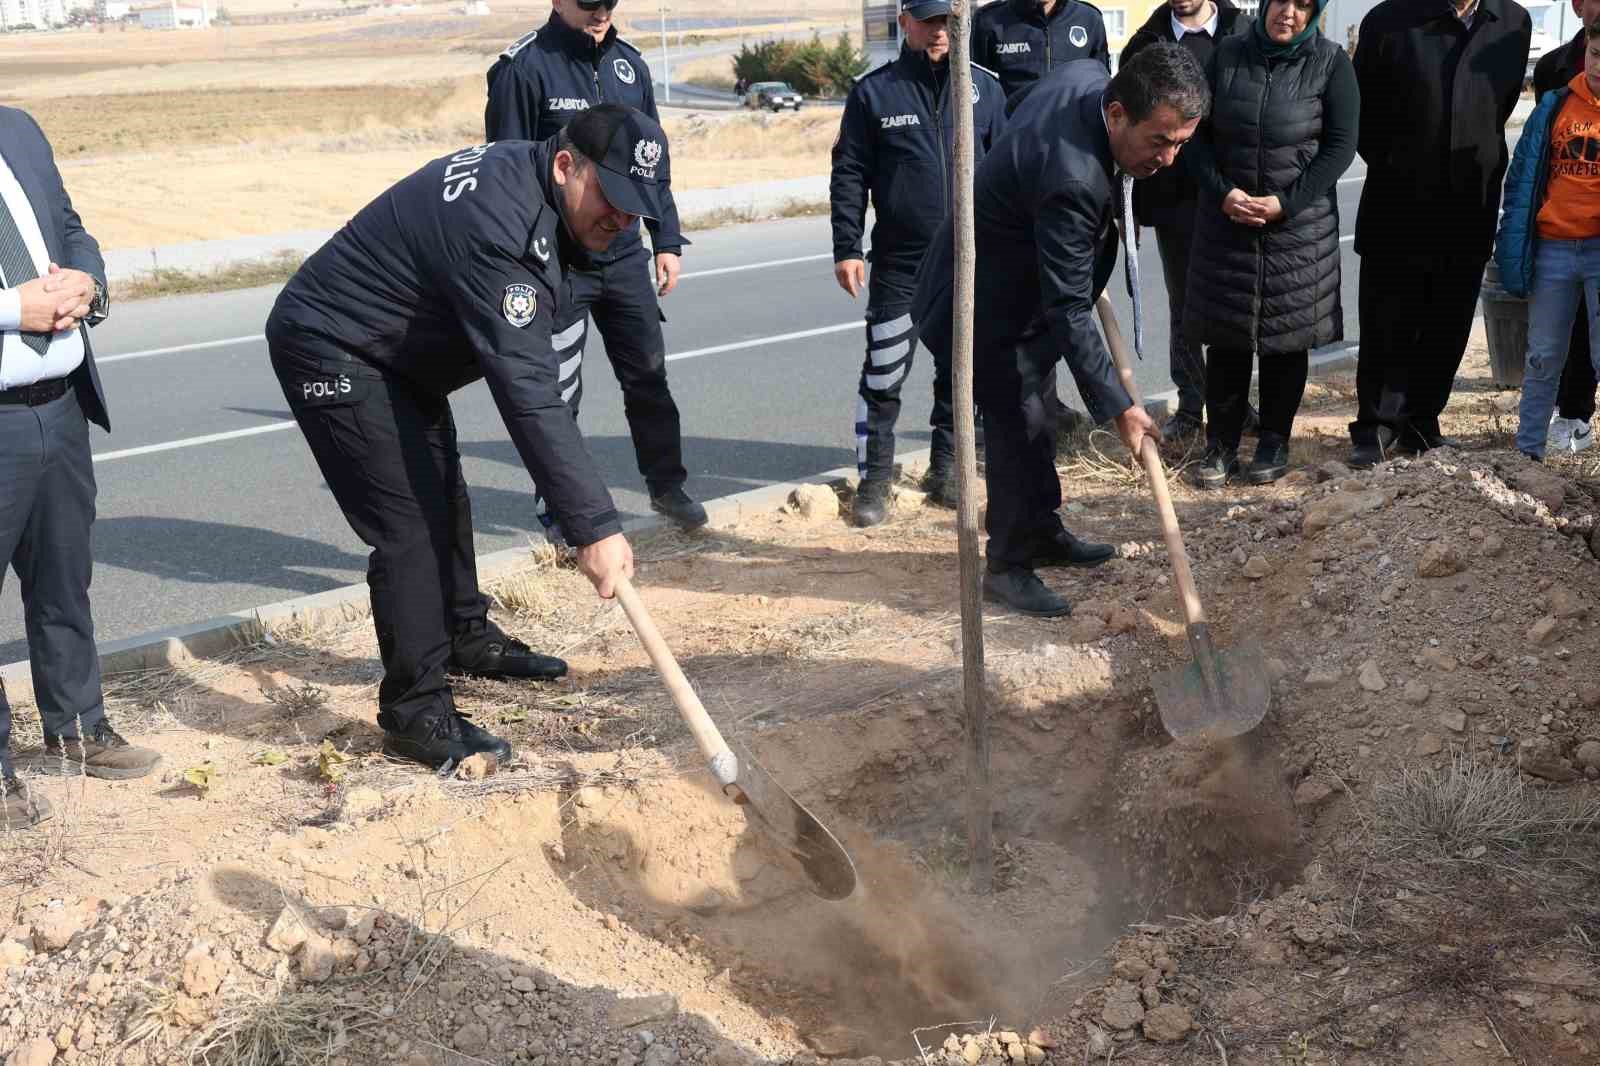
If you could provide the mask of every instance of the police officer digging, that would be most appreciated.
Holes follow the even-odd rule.
[[[1008,98],[1062,65],[1085,57],[1097,60],[1109,71],[1110,57],[1103,17],[1098,7],[1083,0],[996,0],[976,12],[973,34],[973,58],[996,73]]]
[[[950,211],[954,176],[952,162],[954,125],[948,93],[948,0],[908,0],[899,17],[904,43],[900,57],[864,76],[850,92],[832,154],[831,203],[836,281],[852,298],[867,288],[866,355],[859,382],[855,428],[860,481],[852,516],[858,526],[873,526],[886,518],[895,452],[894,426],[900,409],[900,391],[911,369],[917,334],[910,312],[917,269],[931,240]],[[950,366],[947,359],[935,360],[930,467],[924,485],[934,503],[956,505]],[[1003,122],[1004,99],[996,78],[980,68],[973,69],[975,151],[980,159]],[[870,283],[861,245],[869,196],[875,212]]]
[[[356,533],[371,547],[368,580],[383,669],[378,715],[386,753],[436,766],[482,751],[509,758],[510,747],[457,712],[445,675],[447,668],[483,677],[550,678],[566,673],[565,662],[534,653],[489,622],[475,572],[471,513],[447,394],[481,377],[485,380],[520,456],[577,555],[578,567],[608,599],[617,575],[632,573],[632,555],[614,505],[562,393],[563,367],[556,331],[565,314],[572,272],[628,232],[640,216],[657,217],[665,211],[669,178],[666,138],[655,121],[626,107],[606,105],[587,110],[556,138],[540,143],[507,141],[470,148],[422,167],[362,210],[299,270],[280,295],[267,323],[272,363],[322,474]]]
[[[649,258],[635,224],[582,268],[571,271],[571,300],[564,304],[555,332],[574,370],[569,399],[575,411],[581,399],[581,363],[586,337],[586,321],[591,312],[621,389],[639,467],[655,509],[686,529],[704,525],[707,512],[686,494],[679,411],[668,388],[661,312],[656,297],[670,294],[677,282],[683,239],[670,190],[666,190],[659,216],[647,220],[654,249],[655,283],[649,274]],[[489,70],[485,123],[487,140],[546,140],[590,108],[603,103],[623,104],[658,120],[650,71],[638,51],[618,37],[611,19],[617,0],[554,0],[549,22],[510,45]]]
[[[1166,43],[1152,45],[1131,59],[1112,80],[1094,60],[1068,64],[1042,80],[1018,106],[975,174],[976,280],[973,351],[976,399],[982,411],[986,442],[988,563],[983,582],[984,597],[1037,616],[1070,614],[1070,604],[1037,577],[1038,566],[1098,566],[1115,554],[1111,546],[1085,543],[1066,531],[1057,512],[1063,499],[1055,465],[1055,429],[1050,413],[1057,359],[1065,359],[1095,420],[1114,419],[1125,445],[1136,455],[1146,435],[1160,436],[1147,412],[1131,403],[1097,329],[1093,307],[1117,259],[1117,222],[1131,214],[1131,185],[1173,163],[1209,106],[1210,95],[1201,66],[1186,49]],[[949,347],[954,252],[948,225],[932,245],[919,275],[913,313],[930,348]],[[1130,259],[1130,285],[1137,291],[1136,258]]]

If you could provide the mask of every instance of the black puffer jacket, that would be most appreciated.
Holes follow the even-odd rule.
[[[1337,180],[1354,158],[1359,120],[1359,94],[1349,58],[1335,43],[1318,36],[1289,57],[1268,61],[1250,33],[1220,41],[1208,69],[1213,92],[1213,113],[1184,154],[1201,188],[1183,329],[1197,342],[1266,353],[1286,353],[1317,347],[1342,339],[1339,214],[1335,195]],[[1223,198],[1235,187],[1253,196],[1276,195],[1285,210],[1282,219],[1261,228],[1236,223],[1221,211]]]

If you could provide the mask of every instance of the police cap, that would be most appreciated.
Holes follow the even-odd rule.
[[[903,0],[901,10],[917,21],[921,21],[940,16],[947,16],[951,14],[952,6],[949,0]]]
[[[618,210],[654,220],[661,219],[670,179],[667,137],[658,124],[640,111],[617,104],[603,104],[586,110],[568,125],[564,131],[573,147],[594,163],[606,199]]]

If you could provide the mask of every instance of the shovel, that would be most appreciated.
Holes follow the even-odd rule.
[[[615,594],[679,712],[709,764],[709,768],[725,795],[754,815],[754,821],[767,837],[796,860],[811,883],[813,892],[825,900],[840,901],[853,894],[857,878],[852,860],[829,830],[772,778],[745,747],[742,761],[730,749],[694,691],[628,578],[618,577]]]
[[[1163,727],[1177,740],[1206,734],[1224,739],[1243,735],[1258,726],[1269,709],[1271,691],[1262,650],[1253,643],[1222,652],[1214,646],[1205,613],[1196,590],[1182,536],[1168,490],[1167,477],[1156,441],[1146,436],[1140,454],[1161,521],[1162,529],[1183,611],[1194,661],[1187,666],[1154,674],[1151,681]],[[1126,344],[1110,301],[1102,294],[1096,304],[1107,343],[1122,381],[1135,405],[1142,402],[1128,357]]]

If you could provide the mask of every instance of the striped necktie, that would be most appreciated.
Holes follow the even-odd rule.
[[[14,288],[39,277],[38,271],[22,237],[14,217],[3,197],[0,197],[0,269],[4,275],[5,285]],[[42,357],[46,352],[51,340],[51,333],[20,332],[21,342]]]
[[[1134,349],[1137,355],[1142,359],[1142,313],[1137,250],[1136,228],[1132,204],[1134,177],[1125,173],[1121,175],[1122,217],[1121,234],[1123,246],[1126,282],[1133,310]]]

